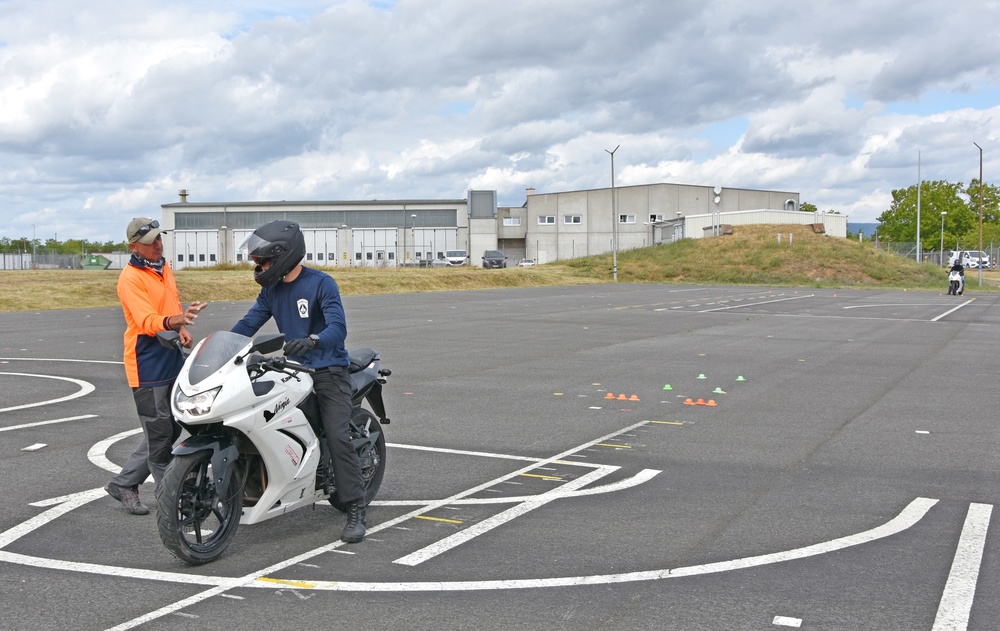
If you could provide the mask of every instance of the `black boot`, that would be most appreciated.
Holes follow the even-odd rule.
[[[366,509],[363,498],[353,502],[348,506],[347,513],[347,522],[341,536],[341,540],[348,543],[357,543],[362,541],[366,533],[365,519]]]

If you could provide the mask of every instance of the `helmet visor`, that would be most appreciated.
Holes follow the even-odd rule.
[[[255,233],[250,233],[243,239],[237,247],[237,253],[243,255],[247,261],[251,261],[257,264],[262,264],[264,260],[272,258],[272,251],[273,243],[262,238]]]

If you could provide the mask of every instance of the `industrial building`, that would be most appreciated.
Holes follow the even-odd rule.
[[[662,183],[542,194],[528,188],[523,206],[498,208],[496,190],[471,190],[465,198],[345,201],[191,202],[185,189],[180,192],[180,202],[161,205],[165,255],[175,269],[240,262],[243,256],[236,250],[244,237],[262,224],[277,219],[297,221],[305,234],[307,247],[305,263],[313,267],[356,266],[381,267],[424,266],[454,250],[466,250],[471,265],[479,265],[485,250],[502,249],[513,266],[519,258],[532,258],[542,263],[666,243],[682,238],[700,238],[717,234],[722,226],[745,224],[823,224],[828,235],[846,237],[847,216],[799,212],[799,193]]]

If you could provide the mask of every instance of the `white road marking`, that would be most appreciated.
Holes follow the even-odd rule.
[[[967,629],[992,509],[992,505],[974,503],[970,505],[948,579],[941,599],[932,631],[955,631]]]
[[[415,566],[514,519],[559,498],[559,490],[576,490],[615,471],[618,467],[606,467],[594,471],[562,485],[558,489],[540,494],[520,503],[516,506],[506,510],[410,554],[392,561],[397,564]]]
[[[705,313],[753,306],[778,302],[787,301],[805,298],[814,297],[816,294],[810,294],[808,295],[796,296],[763,301],[757,301],[741,305],[735,305],[724,307],[699,311],[699,313]]]
[[[797,628],[801,627],[802,621],[801,619],[797,618],[782,616],[775,616],[772,622],[773,625],[780,626],[794,627]]]
[[[941,319],[976,300],[973,298],[959,305],[958,305],[942,314],[932,319],[931,321],[937,321]]]
[[[44,443],[35,443],[35,444],[22,448],[21,451],[32,452],[40,450],[48,445]]]
[[[67,381],[75,384],[81,387],[79,391],[71,395],[59,398],[23,405],[4,408],[0,408],[0,412],[4,412],[42,406],[70,400],[84,396],[94,391],[95,387],[88,382],[72,378],[40,374],[12,372],[0,372],[0,375],[34,377]]]
[[[14,430],[59,423],[91,418],[94,418],[98,415],[92,414],[83,415],[63,418],[24,424],[0,428],[0,432],[10,431]]]

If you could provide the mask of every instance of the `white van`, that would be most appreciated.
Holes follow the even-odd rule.
[[[991,269],[991,263],[990,256],[984,252],[979,251],[961,250],[955,250],[950,252],[949,259],[949,267],[953,265],[958,259],[966,269],[978,269],[981,261],[983,269]]]
[[[468,253],[464,250],[449,250],[445,252],[445,256],[450,266],[457,266],[466,265],[468,261]]]

